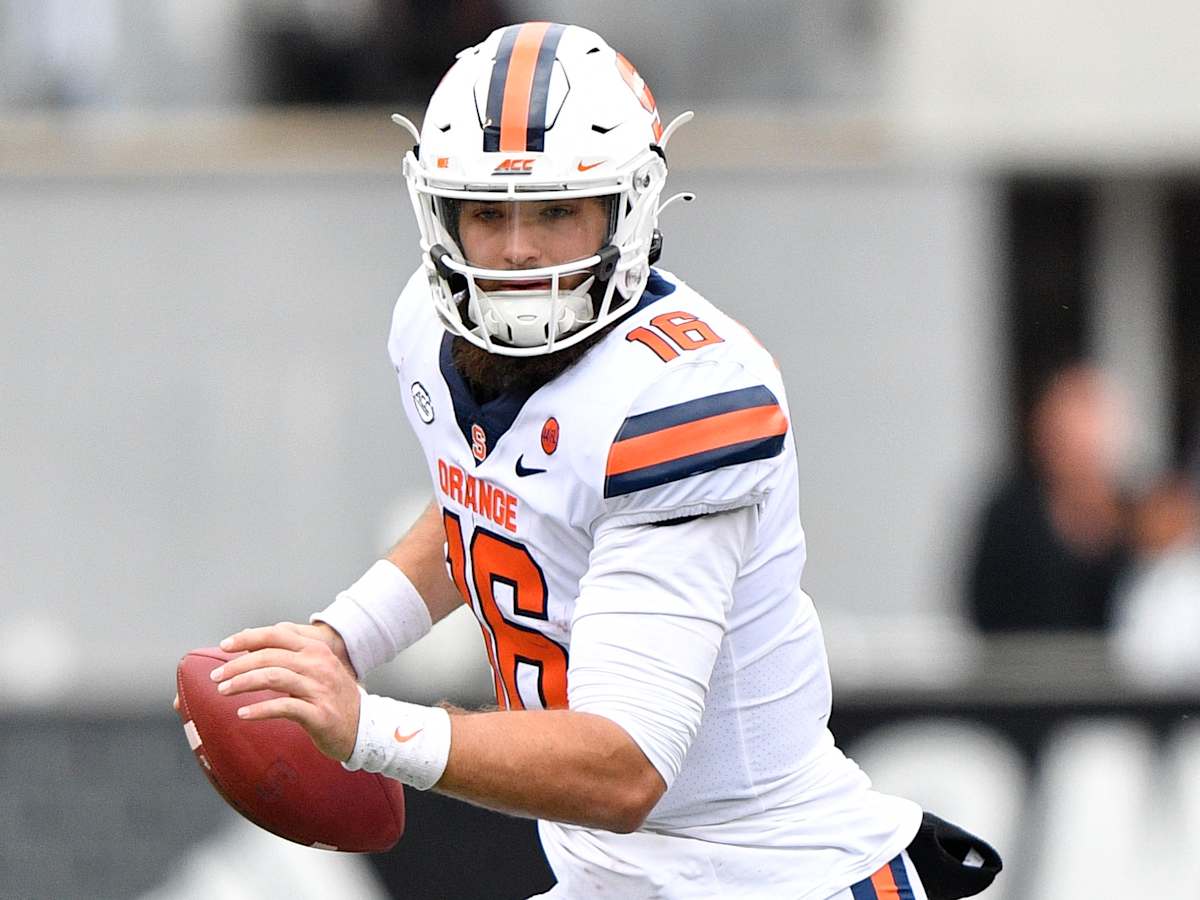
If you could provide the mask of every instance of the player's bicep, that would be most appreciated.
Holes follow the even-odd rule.
[[[433,499],[401,540],[389,551],[388,558],[409,575],[428,607],[433,621],[437,622],[459,607],[465,600],[447,570],[448,537],[442,507]]]
[[[593,532],[594,543],[585,577],[580,581],[580,597],[576,607],[576,617],[602,611],[656,612],[717,621],[723,629],[735,581],[745,560],[749,557],[757,537],[759,509],[756,505],[742,505],[735,509],[710,513],[685,512],[674,516],[661,516],[645,524],[626,524],[622,515],[603,518]]]
[[[573,625],[568,683],[570,708],[605,716],[623,727],[670,786],[698,729],[710,680],[725,633],[735,579],[754,539],[758,510],[750,507],[664,525],[610,526],[599,529],[587,577],[582,582]]]
[[[605,717],[622,727],[654,767],[668,787],[672,784],[701,722],[709,681],[724,633],[719,623],[709,620],[630,613],[608,613],[579,619],[573,631],[568,679],[569,709]]]

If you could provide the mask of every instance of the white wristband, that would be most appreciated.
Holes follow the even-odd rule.
[[[345,643],[350,660],[360,678],[376,667],[388,661],[427,633],[433,625],[427,606],[407,576],[389,560],[378,560],[355,583],[338,595],[332,604],[309,618],[310,622],[325,622],[337,631]]]
[[[439,781],[446,767],[450,749],[451,731],[450,717],[445,709],[414,704],[366,693],[362,688],[357,738],[353,754],[341,765],[351,771],[364,770],[383,774],[420,790],[428,790]]]

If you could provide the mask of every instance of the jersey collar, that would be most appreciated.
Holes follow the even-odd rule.
[[[482,404],[477,403],[465,379],[453,364],[452,352],[453,336],[449,333],[444,333],[439,354],[439,367],[450,394],[456,422],[468,446],[474,446],[473,425],[482,428],[484,438],[484,456],[472,452],[477,466],[494,452],[496,445],[512,426],[528,399],[537,389],[506,392]],[[675,287],[652,268],[651,273],[641,297],[630,314],[635,313],[675,291]]]

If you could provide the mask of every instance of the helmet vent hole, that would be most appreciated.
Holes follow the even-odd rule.
[[[442,133],[446,133],[452,128],[452,123],[448,123],[442,126],[438,126],[438,130]]]

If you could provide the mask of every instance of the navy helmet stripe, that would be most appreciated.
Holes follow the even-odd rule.
[[[502,34],[493,68],[488,92],[484,127],[483,152],[497,152],[499,148],[502,110],[506,82],[513,49],[522,25],[514,25],[508,27]]]
[[[544,152],[544,139],[547,122],[549,87],[558,45],[565,28],[562,24],[551,24],[546,33],[539,51],[533,81],[529,105],[527,129],[526,151]]]

